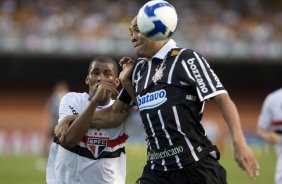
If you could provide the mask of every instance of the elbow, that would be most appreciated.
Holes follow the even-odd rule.
[[[60,143],[67,147],[72,148],[76,146],[77,142],[78,141],[75,141],[73,137],[69,135],[66,135],[62,141]]]

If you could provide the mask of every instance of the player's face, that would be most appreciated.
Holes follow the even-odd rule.
[[[141,57],[150,58],[156,54],[165,43],[167,41],[154,41],[147,38],[141,33],[140,33],[139,29],[137,25],[137,18],[135,17],[131,23],[130,27],[129,28],[130,34],[130,38],[133,44],[134,49],[138,57]]]
[[[106,63],[95,61],[94,61],[90,67],[90,69],[86,79],[86,84],[90,85],[89,86],[89,98],[91,99],[94,95],[95,94],[100,82],[103,80],[111,80],[115,81],[117,80],[117,76],[115,72],[114,65],[111,63]],[[110,98],[110,93],[109,95],[105,98]]]

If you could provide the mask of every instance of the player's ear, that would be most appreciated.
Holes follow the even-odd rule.
[[[119,78],[117,78],[115,79],[116,87],[118,87],[119,86],[121,82],[120,82]]]
[[[88,86],[89,82],[89,77],[88,74],[85,80],[85,84],[87,84]]]

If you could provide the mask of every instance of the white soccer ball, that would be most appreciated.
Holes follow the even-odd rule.
[[[143,5],[139,11],[137,17],[137,25],[141,33],[148,38],[157,41],[164,40],[172,36],[175,31],[177,27],[178,22],[178,18],[177,13],[174,7],[169,3],[165,1],[161,0],[152,0]]]

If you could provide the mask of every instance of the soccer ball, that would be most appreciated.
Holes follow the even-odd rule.
[[[137,25],[141,33],[146,37],[153,40],[157,41],[164,40],[172,36],[175,31],[177,27],[178,21],[178,17],[175,8],[169,3],[165,1],[161,0],[152,0],[143,5],[139,11],[137,17]]]

